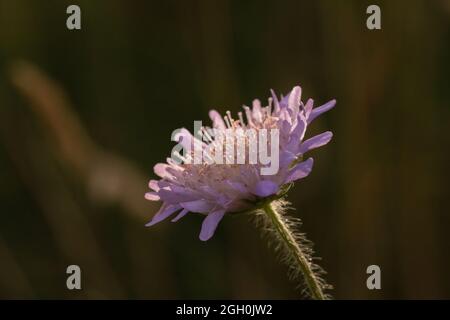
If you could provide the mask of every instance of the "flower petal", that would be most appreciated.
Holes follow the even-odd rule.
[[[336,102],[334,99],[328,102],[323,105],[313,109],[312,110],[308,118],[308,124],[310,123],[317,117],[321,114],[331,109],[335,106]]]
[[[312,170],[313,164],[313,158],[310,158],[298,164],[290,171],[285,183],[288,183],[305,177],[309,175]]]
[[[266,197],[276,193],[279,189],[279,185],[274,182],[269,180],[262,180],[257,183],[254,189],[254,194],[255,194],[261,197]]]
[[[288,102],[288,107],[292,110],[294,110],[296,106],[299,106],[301,101],[301,93],[302,91],[300,86],[295,86],[297,87],[294,87],[289,95]]]
[[[254,120],[258,123],[262,121],[262,114],[261,103],[258,99],[254,99],[252,103],[252,115]]]
[[[149,188],[157,192],[158,190],[159,192],[160,188],[158,185],[158,181],[156,180],[150,180],[148,186],[149,184]]]
[[[170,166],[164,163],[157,163],[154,167],[154,173],[157,175],[162,178],[171,178],[173,177],[169,172],[168,174],[167,170]]]
[[[184,208],[192,212],[201,213],[206,213],[211,211],[214,206],[212,203],[205,200],[195,200],[193,201],[183,202],[179,204]]]
[[[160,178],[164,178],[170,181],[172,180],[180,173],[184,170],[180,167],[176,167],[165,163],[157,163],[154,167],[154,173],[160,177]],[[160,182],[162,181],[158,181],[158,185],[161,189],[161,185]]]
[[[322,133],[311,138],[301,143],[299,151],[300,154],[303,154],[311,150],[322,146],[327,144],[331,139],[333,135],[331,131],[327,131],[327,132]]]
[[[297,151],[302,140],[305,134],[307,125],[304,119],[299,115],[297,119],[297,123],[295,127],[290,134],[288,143],[286,148],[292,152],[298,153]]]
[[[204,220],[203,221],[201,231],[199,236],[200,240],[205,241],[209,240],[214,234],[215,231],[219,223],[223,217],[225,213],[225,210],[221,209],[219,209],[208,214]]]
[[[172,222],[176,222],[183,217],[190,211],[186,209],[183,209],[176,217],[171,220]]]
[[[272,100],[273,98],[274,110],[275,114],[277,114],[280,110],[280,104],[278,98],[275,93],[274,90],[271,89],[270,92],[271,90]]]
[[[223,119],[221,115],[215,110],[211,110],[209,113],[209,116],[213,123],[213,127],[215,128],[222,129],[226,129],[226,127]]]
[[[160,222],[168,217],[176,211],[182,208],[181,207],[180,205],[167,205],[163,204],[163,205],[150,222],[145,225],[146,227],[152,226],[157,223]]]
[[[177,203],[191,201],[195,200],[199,198],[199,196],[187,190],[179,191],[174,191],[172,186],[168,188],[161,189],[158,193],[161,199],[166,202],[174,204]]]
[[[293,153],[289,151],[282,151],[280,155],[280,162],[279,164],[281,168],[287,167],[288,166],[294,161],[297,159],[297,156]]]
[[[155,192],[147,192],[145,195],[145,199],[152,201],[159,201],[160,199],[159,195]]]
[[[285,96],[283,96],[285,97],[281,96],[281,100],[280,101],[279,100],[280,108],[287,108],[289,103],[289,94]]]
[[[310,114],[313,109],[314,100],[312,99],[308,99],[304,107],[305,113],[307,118]]]

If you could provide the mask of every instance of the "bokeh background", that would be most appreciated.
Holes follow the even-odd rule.
[[[336,97],[338,106],[315,122],[309,134],[330,130],[335,134],[331,144],[314,152],[315,166],[313,173],[296,185],[289,198],[297,210],[290,213],[303,220],[302,229],[314,243],[329,282],[336,288],[330,293],[338,299],[423,298],[450,298],[449,136],[450,100],[449,82],[450,66],[449,1],[329,1],[122,1],[0,0],[0,298],[126,298],[141,299],[164,298],[299,298],[299,293],[286,276],[286,267],[278,262],[248,215],[224,218],[214,238],[205,244],[197,239],[202,219],[194,215],[175,224],[166,222],[149,229],[143,226],[157,210],[157,204],[143,200],[154,164],[163,161],[171,151],[170,133],[177,127],[193,127],[193,119],[206,121],[209,108],[234,112],[257,97],[266,100],[270,87],[283,94],[299,83],[303,87],[303,98],[313,97],[318,105]],[[82,269],[82,291],[69,291],[66,287],[66,266],[77,263]],[[366,268],[373,263],[382,267],[382,290],[369,291],[366,287]],[[366,27],[366,7],[371,4],[381,5],[382,31],[369,31]],[[70,32],[66,27],[66,7],[78,3],[82,13],[82,30]]]

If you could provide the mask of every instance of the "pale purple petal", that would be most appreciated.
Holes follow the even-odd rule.
[[[163,205],[160,209],[155,215],[151,221],[144,226],[148,226],[146,227],[152,226],[157,223],[160,222],[168,217],[176,211],[181,209],[181,206],[179,205]]]
[[[253,120],[254,118],[257,122],[261,122],[262,120],[262,114],[261,103],[258,99],[254,99],[252,104],[253,108]]]
[[[282,108],[279,113],[279,117],[280,119],[285,121],[289,123],[289,127],[293,126],[292,125],[292,120],[289,112],[287,108]]]
[[[172,222],[176,222],[183,217],[189,212],[187,209],[183,209],[176,217],[171,220]]]
[[[219,223],[223,217],[225,213],[225,210],[221,209],[219,209],[208,214],[204,220],[203,221],[199,238],[203,241],[207,241],[208,240],[213,236],[216,229]]]
[[[272,181],[268,180],[262,180],[264,181],[259,181],[256,185],[254,189],[254,194],[261,197],[266,197],[274,194],[278,192],[279,188],[278,184]]]
[[[172,167],[164,163],[159,163],[154,166],[154,173],[157,175],[162,178],[166,178],[170,179],[173,178],[173,175],[167,170]]]
[[[298,164],[292,169],[290,171],[288,176],[286,180],[286,184],[287,183],[300,179],[301,179],[309,175],[312,170],[313,164],[313,158],[310,158]]]
[[[289,94],[284,97],[282,97],[279,103],[280,104],[280,108],[287,108],[289,104]]]
[[[152,201],[158,201],[160,200],[160,196],[155,192],[147,192],[145,195],[145,199]]]
[[[295,107],[300,105],[301,93],[302,92],[300,86],[295,86],[297,87],[294,87],[289,95],[288,104],[289,108],[293,111]]]
[[[312,99],[308,99],[307,102],[304,107],[305,112],[307,117],[309,117],[310,114],[313,109],[314,100]]]
[[[336,100],[331,100],[323,105],[313,109],[310,114],[308,118],[308,124],[310,123],[317,117],[321,114],[331,109],[335,106],[336,102]]]
[[[320,147],[327,144],[332,138],[333,134],[329,131],[328,131],[321,134],[315,136],[301,143],[299,151],[300,154],[304,154],[310,150]]]
[[[293,130],[290,135],[290,137],[286,149],[290,150],[291,152],[298,153],[298,150],[300,143],[304,136],[306,131],[306,127],[307,125],[304,119],[300,116],[299,115],[296,127]]]
[[[270,89],[273,101],[274,107],[274,112],[277,113],[280,111],[280,104],[278,99],[274,91],[274,90]]]
[[[194,201],[183,202],[179,204],[184,208],[192,212],[201,213],[205,213],[211,211],[214,206],[214,204],[205,200],[196,200]]]
[[[285,167],[292,163],[293,161],[297,159],[297,155],[289,151],[283,151],[280,155],[280,163],[279,163],[281,168]]]
[[[149,188],[157,192],[158,190],[159,192],[160,187],[158,185],[158,181],[156,180],[150,180],[149,183]]]
[[[284,137],[289,137],[290,133],[292,129],[292,125],[291,125],[290,121],[286,120],[285,121],[286,115],[288,119],[289,117],[289,113],[285,110],[287,109],[282,109],[280,112],[280,119],[278,122],[278,128],[280,132],[280,137],[286,136]]]
[[[199,198],[199,195],[193,193],[186,190],[175,192],[177,191],[173,191],[173,187],[168,187],[170,188],[159,189],[161,190],[157,193],[163,201],[170,203],[178,203],[196,200],[197,199]]]
[[[215,128],[222,129],[226,129],[225,123],[221,115],[215,110],[211,110],[209,113],[209,116],[213,123],[213,127]]]

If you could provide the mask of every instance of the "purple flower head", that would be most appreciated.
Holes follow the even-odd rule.
[[[273,91],[266,107],[262,107],[259,100],[254,100],[251,108],[244,106],[244,116],[240,111],[238,120],[234,120],[229,112],[223,119],[216,110],[211,110],[209,114],[214,128],[202,128],[206,141],[202,141],[185,129],[179,131],[179,141],[182,146],[194,146],[193,151],[183,158],[193,158],[193,154],[197,151],[203,152],[218,142],[207,134],[208,130],[214,129],[227,132],[225,136],[235,138],[242,137],[242,130],[252,129],[257,132],[277,129],[277,151],[279,167],[276,174],[268,175],[261,174],[261,169],[267,165],[259,162],[237,164],[233,161],[221,163],[180,163],[169,157],[166,163],[158,163],[154,168],[154,172],[162,179],[149,181],[149,186],[153,191],[146,193],[145,198],[152,201],[163,201],[160,209],[146,226],[151,226],[177,213],[171,221],[176,222],[190,212],[205,215],[200,234],[200,239],[206,241],[212,237],[218,224],[225,214],[250,210],[269,197],[277,197],[285,187],[295,181],[308,176],[312,169],[313,158],[303,160],[304,154],[311,150],[327,144],[332,139],[332,133],[328,131],[303,141],[307,127],[318,116],[334,107],[336,101],[332,100],[317,108],[313,108],[313,100],[309,99],[304,105],[301,100],[301,88],[297,86],[285,97],[279,100]],[[248,144],[248,136],[244,136],[244,145]],[[250,150],[246,148],[245,151],[248,160]],[[239,151],[233,156],[238,157]]]

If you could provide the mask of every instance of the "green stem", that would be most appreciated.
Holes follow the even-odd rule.
[[[311,264],[294,237],[292,232],[288,226],[283,220],[280,214],[276,211],[271,203],[266,203],[263,208],[269,217],[276,231],[277,232],[287,248],[292,254],[298,264],[301,271],[305,279],[306,284],[310,292],[312,298],[318,300],[325,300],[325,296],[323,292],[320,284],[312,269]]]

